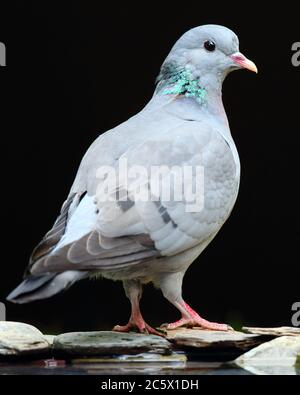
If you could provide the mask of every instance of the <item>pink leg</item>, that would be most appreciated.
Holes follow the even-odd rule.
[[[200,327],[204,329],[219,331],[229,331],[234,330],[226,324],[222,324],[208,321],[203,318],[197,313],[186,303],[183,301],[181,302],[175,302],[174,305],[181,311],[182,315],[181,319],[173,323],[168,324],[164,324],[163,327],[168,330],[175,329],[179,327],[185,326],[190,327]]]
[[[162,333],[159,332],[146,323],[143,318],[140,311],[139,306],[134,306],[136,307],[132,307],[132,313],[128,323],[127,324],[123,326],[117,325],[113,328],[113,331],[122,332],[130,332],[132,329],[142,333],[152,334],[162,336]]]
[[[131,329],[136,330],[141,333],[154,334],[154,335],[163,336],[163,334],[159,332],[147,324],[144,320],[141,313],[139,305],[139,301],[141,296],[141,285],[133,281],[129,281],[124,284],[124,286],[126,293],[130,300],[131,304],[131,315],[128,324],[123,326],[117,325],[113,328],[113,331],[122,332],[130,332]]]

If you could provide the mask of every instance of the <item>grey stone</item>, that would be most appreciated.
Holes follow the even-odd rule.
[[[290,327],[279,327],[271,328],[251,327],[243,327],[242,330],[247,333],[263,335],[278,336],[300,336],[300,328]]]
[[[294,367],[296,364],[297,356],[300,352],[300,337],[296,336],[282,336],[264,343],[242,355],[234,361],[235,364],[255,374],[296,374],[296,371]]]
[[[121,333],[110,331],[100,331],[98,332],[78,332],[62,334],[55,337],[53,346],[54,350],[65,354],[78,355],[110,355],[133,354],[138,354],[148,352],[162,354],[169,354],[171,351],[171,344],[165,339],[159,336],[129,333]]]
[[[247,350],[261,343],[261,336],[234,331],[214,331],[197,328],[192,329],[184,328],[177,329],[168,331],[167,339],[179,346],[186,346],[198,348],[216,348],[220,349],[229,348],[235,348],[245,350]]]
[[[43,334],[39,330],[32,326],[24,323],[14,322],[6,322],[2,321],[4,322],[0,322],[0,356],[20,356],[25,355],[44,354],[49,351],[51,347],[49,343]]]

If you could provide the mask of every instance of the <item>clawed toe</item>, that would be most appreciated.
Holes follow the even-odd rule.
[[[229,325],[227,325],[227,331],[234,332],[235,331],[234,328]]]
[[[118,332],[125,332],[125,333],[130,331],[131,327],[130,329],[129,325],[122,326],[118,325],[117,325],[111,330]]]
[[[166,331],[160,329],[163,329],[161,328],[155,329],[151,327],[147,324],[146,325],[146,330],[148,334],[151,334],[156,335],[161,337],[165,337],[167,335]]]
[[[190,328],[200,328],[205,330],[220,331],[234,331],[234,329],[230,326],[226,324],[222,324],[211,322],[204,320],[200,320],[198,321],[194,319],[182,319],[178,321],[173,323],[166,323],[161,325],[160,328],[167,330],[173,330],[179,328],[185,327]]]
[[[138,325],[133,323],[128,323],[128,324],[124,326],[116,325],[113,329],[113,331],[125,333],[132,332],[136,332],[144,334],[152,334],[157,336],[164,337],[166,336],[166,332],[162,330],[156,330],[146,323],[142,325]]]

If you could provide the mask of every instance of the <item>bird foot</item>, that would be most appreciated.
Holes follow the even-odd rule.
[[[186,327],[191,328],[196,327],[200,327],[203,329],[218,331],[233,331],[233,328],[226,324],[222,324],[208,321],[203,319],[204,318],[199,317],[199,319],[191,318],[182,318],[179,320],[173,323],[162,324],[160,328],[167,330],[173,330],[180,327]]]
[[[182,312],[182,318],[173,323],[164,324],[160,327],[166,330],[170,330],[175,329],[181,327],[190,327],[188,328],[196,327],[200,327],[204,329],[216,331],[234,331],[233,328],[226,324],[222,324],[208,321],[203,318],[195,311],[184,301],[177,305],[178,309]]]
[[[144,321],[133,322],[129,321],[128,324],[123,326],[117,325],[113,328],[113,331],[127,333],[125,332],[130,332],[132,331],[141,333],[146,334],[151,334],[163,337],[165,336],[165,334],[163,330],[157,330],[153,328]]]

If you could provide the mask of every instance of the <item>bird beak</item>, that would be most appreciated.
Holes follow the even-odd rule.
[[[237,52],[233,54],[229,57],[234,61],[234,63],[240,67],[247,69],[256,73],[258,73],[258,71],[257,67],[254,62],[253,62],[245,57],[244,55],[239,52]]]

